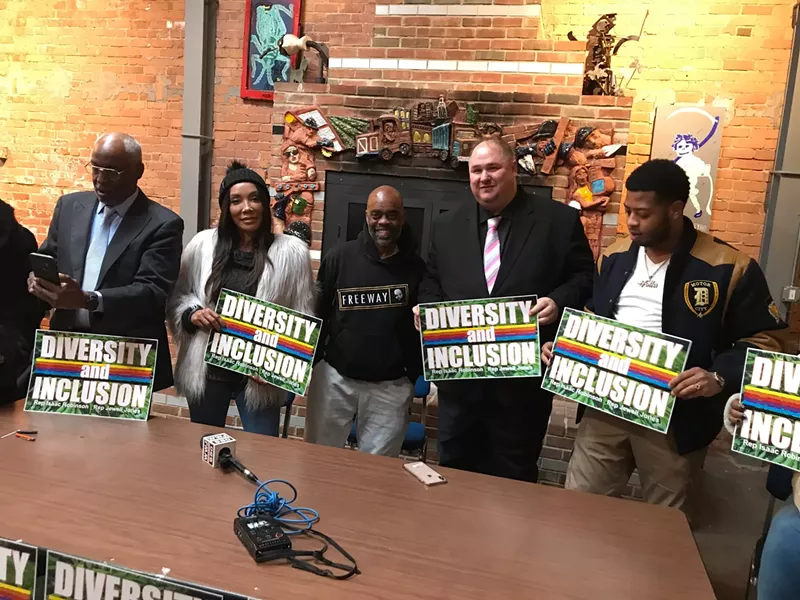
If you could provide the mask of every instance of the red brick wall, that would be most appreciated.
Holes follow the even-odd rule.
[[[716,0],[665,0],[640,2],[608,1],[597,3],[597,10],[586,10],[593,4],[576,0],[544,0],[542,6],[542,28],[545,35],[562,39],[570,29],[583,40],[598,12],[619,12],[616,31],[620,35],[638,34],[646,8],[650,10],[642,41],[625,44],[613,64],[628,80],[634,63],[640,67],[626,93],[634,98],[628,166],[628,172],[649,157],[654,106],[675,102],[716,104],[727,108],[711,223],[712,232],[756,257],[760,248],[764,216],[763,207],[769,172],[773,164],[785,90],[792,37],[791,13],[794,0],[751,0],[747,2],[724,2]]]
[[[18,218],[43,241],[56,199],[64,193],[91,187],[91,180],[83,168],[97,135],[117,129],[134,135],[142,144],[147,171],[140,184],[149,196],[176,210],[179,204],[181,108],[183,69],[183,0],[169,0],[135,3],[119,0],[69,0],[33,2],[26,0],[0,0],[0,147],[8,147],[8,160],[0,170],[0,197],[16,207]]]

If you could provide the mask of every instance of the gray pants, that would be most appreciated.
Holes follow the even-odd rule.
[[[314,369],[307,398],[305,438],[308,442],[341,448],[347,440],[354,417],[357,413],[357,433],[359,449],[364,452],[389,456],[399,456],[409,419],[409,409],[414,393],[414,386],[405,378],[392,381],[368,382],[343,377],[338,371],[322,360]]]

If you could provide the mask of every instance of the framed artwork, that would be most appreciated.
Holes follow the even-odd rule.
[[[684,214],[691,219],[698,230],[708,232],[710,224],[714,194],[714,186],[721,147],[722,127],[726,113],[725,108],[710,106],[688,106],[666,105],[657,107],[651,149],[651,158],[663,158],[672,160],[684,169],[690,181],[690,194]]]
[[[293,61],[279,52],[278,43],[287,33],[299,35],[299,25],[301,0],[246,0],[241,89],[241,97],[253,99],[273,100],[275,83],[288,81]]]

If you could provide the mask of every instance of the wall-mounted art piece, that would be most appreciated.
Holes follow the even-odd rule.
[[[714,186],[719,158],[725,109],[720,107],[708,106],[702,107],[669,105],[657,107],[655,119],[651,151],[651,158],[666,158],[674,161],[685,170],[690,182],[690,196],[686,206],[685,215],[691,219],[697,229],[705,232],[709,230],[714,194]]]
[[[300,0],[246,0],[241,87],[241,97],[250,99],[273,100],[275,83],[290,81],[292,73],[292,59],[281,52],[279,44],[286,34],[298,35],[301,4]]]
[[[309,106],[286,112],[284,116],[284,129],[283,142],[280,148],[281,158],[280,178],[271,182],[276,194],[272,202],[273,230],[279,232],[285,231],[291,228],[310,228],[311,218],[314,206],[314,193],[322,191],[323,186],[318,177],[315,155],[317,149],[327,158],[345,149],[344,142],[322,111],[316,106]],[[296,223],[305,223],[304,227]]]

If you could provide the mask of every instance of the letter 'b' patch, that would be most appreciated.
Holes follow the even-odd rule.
[[[701,280],[691,281],[686,283],[684,289],[684,297],[686,305],[697,317],[701,318],[712,312],[718,302],[719,296],[719,290],[718,285],[715,281]]]

